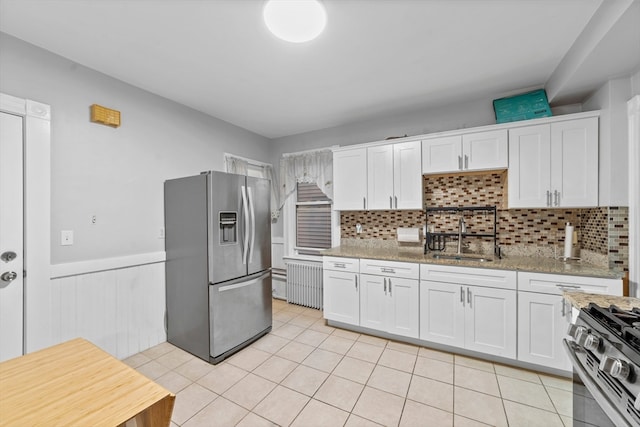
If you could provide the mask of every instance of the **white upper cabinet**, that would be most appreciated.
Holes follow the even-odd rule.
[[[394,209],[393,203],[394,189],[393,181],[394,173],[393,146],[389,145],[371,147],[367,149],[367,181],[368,209],[372,210],[379,209]]]
[[[334,193],[334,198],[333,205],[335,210],[363,210],[367,209],[366,203],[367,193],[367,148],[358,148],[353,149],[337,151],[333,153]]]
[[[422,163],[423,167],[422,172],[426,174],[450,172],[456,172],[497,169],[505,169],[508,165],[508,133],[506,129],[471,133],[422,140]]]
[[[334,151],[334,210],[361,210],[422,209],[421,141],[410,141],[396,144],[379,145],[363,148]]]
[[[451,136],[435,138],[422,141],[422,173],[428,173],[452,172],[462,170],[462,135]]]
[[[598,117],[590,117],[580,119],[563,121],[546,124],[510,129],[509,135],[508,208],[564,207],[582,207],[597,206],[598,200]]]
[[[466,134],[462,136],[463,155],[463,166],[464,170],[475,170],[506,169],[508,166],[508,133],[506,129]]]
[[[421,141],[412,141],[393,145],[394,171],[393,175],[394,197],[394,207],[397,209],[423,209],[423,186],[421,168]]]

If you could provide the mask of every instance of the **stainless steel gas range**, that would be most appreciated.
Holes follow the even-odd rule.
[[[635,308],[629,311],[619,309],[615,305],[605,308],[591,304],[581,310],[575,323],[570,325],[568,332],[569,338],[564,340],[564,344],[573,364],[574,372],[574,426],[640,426],[640,309]]]

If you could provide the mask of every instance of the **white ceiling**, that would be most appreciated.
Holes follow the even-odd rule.
[[[556,74],[553,101],[575,102],[613,76],[626,75],[640,67],[640,6],[623,0],[324,0],[328,21],[324,34],[308,44],[289,44],[270,35],[262,21],[263,0],[0,0],[0,30],[91,68],[270,138],[275,138],[428,107],[475,99],[496,97],[534,87],[543,87]],[[585,38],[599,15],[599,32],[594,43],[580,43],[579,56],[571,50],[579,36]],[[618,7],[639,14],[623,20],[601,11],[617,1]],[[558,68],[571,55],[572,65]]]

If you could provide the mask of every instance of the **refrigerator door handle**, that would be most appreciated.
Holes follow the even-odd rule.
[[[255,213],[253,200],[252,189],[251,187],[247,187],[250,221],[251,237],[250,243],[248,249],[249,257],[248,255],[249,260],[248,263],[251,263],[253,259],[253,251],[255,243]]]
[[[242,202],[244,221],[244,244],[242,250],[242,260],[243,264],[247,264],[247,260],[249,239],[249,230],[247,229],[249,220],[248,204],[246,187],[241,185]]]

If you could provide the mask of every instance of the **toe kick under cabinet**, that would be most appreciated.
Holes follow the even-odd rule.
[[[516,359],[517,337],[516,321],[517,315],[517,277],[514,271],[422,264],[420,268],[420,339],[462,348],[512,359]]]

